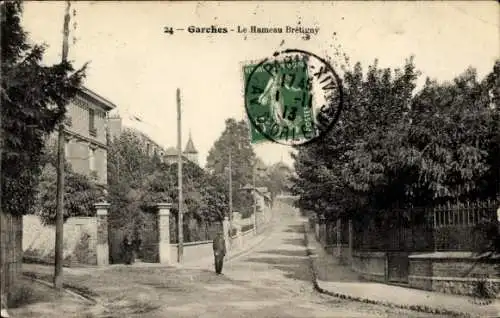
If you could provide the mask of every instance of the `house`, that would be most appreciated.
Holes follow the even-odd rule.
[[[189,138],[184,151],[183,152],[183,156],[184,160],[187,160],[199,165],[198,156],[198,152],[195,147],[193,142],[191,133],[190,132],[189,137]],[[173,147],[169,147],[165,152],[164,157],[165,162],[169,164],[177,163],[178,153],[177,149]]]
[[[108,123],[108,130],[110,139],[118,138],[124,130],[128,130],[133,132],[135,136],[139,137],[143,146],[143,151],[151,156],[156,155],[162,160],[165,153],[165,149],[161,145],[156,142],[149,136],[145,133],[136,128],[126,127],[123,126],[122,119],[118,112],[116,110],[109,114]]]
[[[144,151],[150,155],[158,155],[161,161],[170,164],[177,163],[177,148],[171,147],[165,149],[146,134],[137,129],[127,127],[126,129],[131,129],[141,139],[144,146]],[[123,130],[122,119],[116,110],[108,116],[108,128],[109,134],[112,139],[119,137]],[[190,161],[198,165],[198,152],[195,148],[191,133],[190,132],[189,138],[184,151],[183,152],[183,157],[186,162]]]
[[[67,107],[65,123],[66,130],[65,157],[72,167],[75,172],[89,176],[99,184],[107,185],[107,116],[108,112],[117,107],[112,102],[85,87],[81,87],[75,97]],[[54,134],[49,137],[49,142],[57,143],[57,134]]]

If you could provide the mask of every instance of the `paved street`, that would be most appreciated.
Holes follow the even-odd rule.
[[[233,260],[225,265],[224,276],[202,285],[194,294],[176,295],[175,299],[165,297],[166,304],[157,310],[147,315],[147,317],[371,317],[376,316],[405,317],[431,317],[423,314],[360,303],[341,300],[319,294],[313,290],[309,263],[303,241],[303,231],[302,220],[289,209],[281,211],[277,217],[278,221],[274,231],[264,242],[252,251]]]
[[[302,219],[289,208],[277,210],[274,229],[263,242],[251,250],[225,263],[222,277],[215,275],[212,265],[208,263],[198,268],[167,268],[159,266],[117,266],[101,269],[67,269],[65,273],[66,282],[83,290],[93,291],[99,303],[71,315],[75,317],[193,317],[365,317],[432,317],[432,315],[339,299],[317,293],[313,290],[309,263],[304,245]],[[25,264],[27,271],[51,273],[51,268]],[[68,312],[65,316],[71,316]]]

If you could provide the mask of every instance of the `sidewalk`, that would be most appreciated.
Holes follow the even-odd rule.
[[[272,230],[274,218],[272,216],[268,223],[262,226],[258,231],[257,235],[251,238],[245,246],[237,248],[230,249],[227,254],[225,262],[230,262],[245,253],[262,243],[269,235]],[[214,265],[214,256],[210,256],[195,260],[191,261],[179,266],[186,268],[212,268]]]
[[[339,265],[334,256],[328,254],[316,240],[306,224],[305,240],[313,268],[316,290],[337,297],[370,303],[379,304],[424,312],[441,314],[449,316],[484,317],[500,317],[500,303],[498,299],[489,305],[480,305],[473,303],[474,299],[470,297],[440,293],[377,283],[369,282],[362,279],[346,265]]]

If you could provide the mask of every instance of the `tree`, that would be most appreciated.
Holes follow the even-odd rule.
[[[229,184],[228,182],[229,153],[231,152],[232,163],[233,203],[233,210],[241,212],[243,216],[249,216],[252,212],[252,199],[251,194],[239,190],[246,185],[252,183],[252,169],[253,165],[256,161],[256,156],[250,142],[250,134],[248,124],[244,121],[237,121],[231,118],[226,120],[226,128],[210,150],[207,159],[206,168],[213,174],[219,176],[224,180],[225,184]]]
[[[141,208],[146,191],[147,184],[152,177],[160,168],[156,160],[148,156],[144,150],[143,143],[138,132],[132,129],[125,129],[117,138],[109,141],[108,150],[108,183],[110,203],[109,221],[111,226],[115,228],[127,228],[131,229],[137,226],[142,226],[144,219],[143,212]]]
[[[21,1],[4,1],[0,4],[1,18],[1,57],[0,97],[2,125],[1,130],[1,190],[2,204],[0,214],[3,226],[6,219],[11,218],[15,224],[22,222],[21,215],[32,212],[35,205],[37,183],[41,172],[40,161],[46,136],[52,133],[65,116],[67,103],[75,96],[85,73],[85,68],[75,71],[71,63],[67,62],[45,67],[42,62],[45,46],[29,44],[27,33],[21,28],[22,5]],[[21,270],[19,258],[15,260],[1,257],[1,286],[2,300],[5,295],[9,298],[11,286],[15,286]],[[11,245],[7,242],[22,241],[22,236],[18,238],[11,227],[5,230],[11,239],[1,241],[2,254],[5,250],[8,255],[22,255],[21,244]],[[8,262],[19,265],[6,267]]]
[[[145,213],[156,213],[156,203],[163,202],[170,202],[174,203],[171,209],[173,219],[178,217],[178,191],[177,164],[171,164],[163,163],[158,156],[150,156],[146,154],[139,133],[128,128],[117,138],[109,143],[108,158],[108,181],[111,206],[110,210],[109,221],[112,227],[130,230],[142,228],[146,219]],[[192,218],[200,222],[218,222],[222,221],[227,204],[226,193],[221,179],[216,176],[210,175],[194,163],[186,160],[183,164],[183,175],[184,221],[186,225]]]
[[[369,67],[364,77],[360,63],[344,74],[345,109],[339,122],[324,140],[299,148],[298,154],[294,156],[297,176],[294,180],[293,192],[300,195],[298,206],[334,218],[342,214],[367,217],[367,209],[383,213],[369,216],[373,218],[380,216],[391,219],[390,211],[393,207],[430,206],[440,203],[492,198],[498,193],[499,175],[499,134],[498,95],[499,61],[495,64],[493,71],[482,81],[478,80],[475,70],[470,68],[450,83],[439,83],[428,79],[424,87],[415,93],[415,84],[419,74],[410,58],[401,70],[379,69],[376,63]]]
[[[341,214],[359,211],[360,207],[370,204],[382,206],[389,203],[382,194],[389,192],[387,187],[395,179],[391,171],[394,161],[399,155],[399,131],[404,125],[405,117],[418,74],[410,58],[402,70],[378,69],[377,61],[369,67],[364,77],[361,64],[357,63],[352,70],[347,70],[344,76],[345,108],[340,120],[324,139],[306,146],[298,147],[299,153],[295,155],[297,176],[293,190],[301,196],[298,203],[305,208],[313,210],[328,217],[335,218]],[[392,202],[399,200],[398,193],[392,193],[395,197]]]
[[[292,168],[281,162],[277,163],[267,167],[263,163],[259,158],[260,163],[256,164],[261,167],[266,167],[263,171],[256,171],[256,187],[262,186],[267,188],[271,195],[271,199],[274,200],[275,196],[282,192],[287,192],[291,189],[291,184]]]
[[[20,24],[22,12],[22,3],[18,1],[8,1],[1,4],[2,56],[1,98],[2,134],[2,208],[4,212],[15,214],[33,212],[37,179],[41,172],[39,163],[45,141],[46,136],[54,131],[58,123],[65,117],[67,103],[75,96],[84,74],[84,67],[76,72],[70,62],[66,62],[51,66],[43,66],[41,62],[45,46],[29,44],[27,36]]]
[[[64,220],[74,216],[94,216],[96,212],[94,205],[104,194],[104,187],[96,184],[89,177],[74,172],[68,162],[65,166],[65,181]],[[37,186],[36,208],[35,213],[40,216],[45,224],[54,224],[56,216],[56,193],[57,181],[56,164],[57,158],[55,150],[47,147],[42,160],[43,167],[39,182]]]

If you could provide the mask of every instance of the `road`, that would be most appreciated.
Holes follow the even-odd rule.
[[[200,283],[196,289],[186,293],[177,293],[174,298],[170,293],[159,294],[165,303],[159,308],[139,317],[215,317],[356,317],[431,317],[431,315],[338,299],[317,293],[313,288],[309,262],[304,244],[303,221],[293,209],[281,209],[272,233],[263,243],[248,253],[225,264],[223,276],[216,276],[211,268],[202,272],[212,278]]]
[[[183,268],[167,267],[156,264],[137,264],[133,266],[118,265],[96,268],[67,268],[64,275],[66,284],[77,287],[79,291],[90,293],[98,300],[97,304],[89,305],[78,303],[68,298],[52,297],[12,311],[19,317],[50,317],[109,318],[127,317],[156,318],[174,318],[195,317],[199,318],[268,317],[290,318],[295,317],[305,318],[310,317],[438,317],[432,315],[339,299],[318,293],[313,288],[309,261],[304,243],[303,220],[291,207],[284,204],[275,209],[274,225],[265,235],[266,239],[254,248],[224,264],[223,276],[215,275],[213,266],[209,263],[191,269],[187,265]],[[24,273],[36,273],[37,277],[50,281],[53,273],[53,267],[33,264],[23,264]]]

